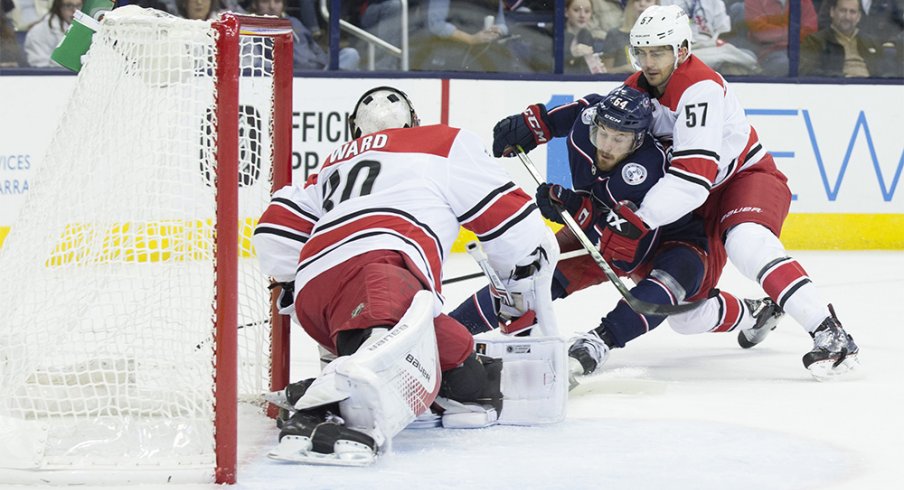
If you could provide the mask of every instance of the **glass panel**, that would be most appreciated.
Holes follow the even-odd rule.
[[[818,17],[819,31],[804,38],[801,45],[800,68],[798,73],[802,76],[852,77],[904,77],[904,60],[902,56],[902,8],[899,2],[875,0],[868,2],[868,12],[863,10],[866,3],[859,0],[824,0],[819,8]]]
[[[508,73],[551,73],[553,68],[553,21],[554,1],[515,2],[499,0],[423,0],[412,8],[411,25],[411,70],[497,72]]]

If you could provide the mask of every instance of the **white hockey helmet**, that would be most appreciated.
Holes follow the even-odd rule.
[[[640,69],[634,55],[634,48],[657,46],[672,46],[676,60],[675,69],[678,65],[679,49],[686,41],[688,53],[690,55],[693,36],[688,16],[681,7],[674,5],[652,5],[643,11],[631,29],[629,39],[632,48],[630,52],[635,68]]]
[[[415,127],[419,125],[419,119],[410,100],[404,92],[395,88],[387,86],[380,86],[369,90],[362,95],[356,104],[353,113],[349,116],[348,125],[353,138],[358,138],[367,134],[387,129]]]

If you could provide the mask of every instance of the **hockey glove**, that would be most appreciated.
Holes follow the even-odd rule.
[[[503,156],[510,157],[515,155],[515,147],[520,146],[525,152],[529,152],[539,144],[546,144],[552,137],[549,128],[546,107],[542,104],[536,104],[528,107],[523,113],[510,116],[498,122],[495,126],[493,132],[493,155],[498,158]]]
[[[294,313],[294,281],[282,283],[278,282],[272,282],[268,287],[269,291],[279,287],[280,289],[277,304],[278,312],[283,315],[290,315]]]
[[[590,198],[582,197],[577,193],[558,184],[543,183],[538,186],[536,194],[536,201],[541,214],[549,220],[560,224],[565,224],[558,209],[562,209],[573,217],[582,229],[592,222],[592,206]]]
[[[500,321],[507,322],[520,317],[530,311],[535,309],[536,302],[535,277],[542,268],[554,267],[550,263],[546,250],[542,247],[537,247],[532,253],[519,262],[507,278],[501,279],[506,291],[497,291],[491,286],[490,291],[494,298],[498,316]]]
[[[622,201],[606,215],[606,225],[601,237],[600,246],[604,259],[610,263],[615,260],[631,263],[634,259],[640,242],[650,231],[646,224],[635,213],[636,207],[630,201]]]

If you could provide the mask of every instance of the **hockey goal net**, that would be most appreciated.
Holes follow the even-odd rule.
[[[273,189],[289,181],[291,151],[292,34],[287,20],[225,14],[212,21],[189,21],[133,6],[110,11],[97,31],[75,89],[27,199],[0,254],[0,481],[86,483],[115,479],[138,482],[217,481],[231,483],[235,479],[237,406],[240,401],[259,402],[262,392],[283,387],[287,376],[287,324],[271,322],[271,294],[251,248],[251,233]]]

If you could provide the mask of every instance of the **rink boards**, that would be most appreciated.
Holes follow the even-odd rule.
[[[904,114],[894,102],[904,99],[904,85],[821,85],[754,83],[732,83],[765,148],[772,152],[780,169],[788,176],[794,199],[782,237],[790,249],[904,249],[904,202],[900,184],[904,158],[904,144],[900,137]],[[607,92],[619,84],[611,81],[591,82],[486,80],[298,78],[294,80],[293,121],[293,164],[295,181],[302,181],[319,166],[334,147],[347,140],[346,120],[356,94],[376,85],[391,84],[405,90],[414,102],[423,124],[445,123],[476,131],[490,148],[493,124],[501,118],[520,111],[530,103],[564,104],[592,92]],[[52,134],[76,80],[72,76],[0,77],[3,93],[41,93],[41,98],[22,97],[8,101],[9,110],[0,121],[0,240],[1,245],[32,185],[31,178],[40,166]],[[560,139],[530,152],[533,160],[550,181],[568,182],[565,141]],[[515,160],[503,160],[516,182],[532,190],[531,180]],[[91,151],[90,142],[86,142],[85,151]],[[21,124],[26,118],[35,124]]]

